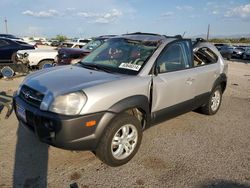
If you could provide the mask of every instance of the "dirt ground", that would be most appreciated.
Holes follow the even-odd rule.
[[[91,152],[75,152],[58,149],[39,142],[34,135],[20,127],[14,113],[7,121],[4,117],[6,110],[3,109],[0,116],[0,187],[71,187],[169,187],[193,187],[204,188],[213,187],[217,188],[222,187],[250,188],[250,64],[233,62],[229,62],[229,79],[227,89],[223,96],[223,100],[221,108],[217,114],[213,116],[206,116],[195,112],[191,112],[153,127],[144,132],[143,138],[140,149],[134,158],[127,164],[123,166],[114,168],[109,167],[100,162]],[[13,80],[0,80],[0,91],[12,94],[17,88],[24,77],[20,77]]]

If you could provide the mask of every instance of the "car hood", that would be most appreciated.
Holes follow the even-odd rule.
[[[92,70],[84,68],[80,66],[75,66],[69,65],[67,66],[63,66],[44,69],[31,74],[24,80],[23,84],[28,86],[46,95],[50,94],[51,95],[55,96],[63,94],[81,90],[85,88],[108,82],[115,80],[124,78],[129,76],[124,75],[107,73],[105,72]]]
[[[21,54],[28,53],[57,53],[57,51],[52,49],[31,49],[27,50],[20,50],[17,52]]]

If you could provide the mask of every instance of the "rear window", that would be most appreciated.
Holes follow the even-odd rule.
[[[206,47],[203,47],[199,49],[195,52],[194,53],[194,66],[198,66],[210,64],[216,63],[218,60],[218,56],[210,49]]]

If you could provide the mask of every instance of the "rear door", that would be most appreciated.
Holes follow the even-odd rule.
[[[198,45],[200,46],[195,47],[194,52],[194,64],[192,69],[194,73],[194,77],[196,81],[195,84],[196,92],[195,90],[196,96],[200,96],[202,95],[206,96],[206,94],[209,95],[209,93],[213,87],[214,81],[218,78],[220,74],[219,69],[220,71],[220,65],[218,62],[218,56],[214,53],[210,47],[205,44],[207,43],[202,44],[202,43]]]
[[[153,85],[152,108],[152,115],[156,122],[160,121],[179,114],[185,111],[189,111],[191,107],[192,100],[195,96],[195,76],[192,70],[193,59],[192,50],[192,44],[190,40],[178,40],[180,41],[175,41],[167,45],[160,55],[156,62],[156,67],[158,74],[153,77]]]

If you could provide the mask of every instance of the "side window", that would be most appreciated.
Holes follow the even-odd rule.
[[[206,47],[203,47],[199,49],[195,52],[194,53],[194,65],[195,67],[208,64],[216,63],[218,60],[218,56],[210,49]]]
[[[165,48],[160,56],[157,61],[157,65],[158,73],[162,73],[176,71],[185,69],[190,67],[190,62],[189,60],[191,56],[190,55],[190,51],[187,51],[190,49],[187,41],[182,41],[180,42],[176,42],[171,44],[166,48]]]
[[[8,42],[4,40],[0,40],[0,47],[3,47],[8,45],[9,43]]]

